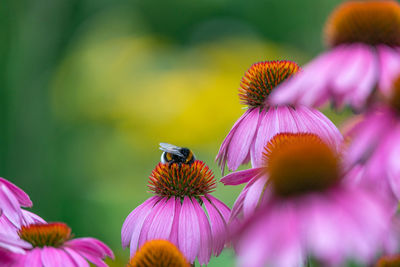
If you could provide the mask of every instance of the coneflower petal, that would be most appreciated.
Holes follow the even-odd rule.
[[[193,262],[198,254],[200,243],[200,236],[198,219],[197,214],[190,197],[185,197],[182,206],[180,215],[178,239],[179,243],[179,248],[186,257],[189,262]]]
[[[209,262],[212,252],[212,246],[211,231],[210,224],[203,210],[203,209],[197,201],[193,201],[193,204],[195,209],[197,213],[197,216],[199,220],[200,238],[200,247],[198,255],[198,260],[200,264],[201,265],[206,264]]]
[[[251,144],[255,135],[258,124],[258,120],[260,112],[258,108],[255,109],[247,110],[248,115],[246,116],[246,120],[243,120],[241,124],[236,128],[235,133],[230,142],[229,147],[230,150],[228,154],[228,168],[232,170],[236,170],[244,161],[247,158]]]
[[[147,240],[156,239],[167,239],[170,235],[174,218],[175,209],[175,205],[176,201],[173,197],[166,201],[166,202],[159,210],[158,212],[152,221],[152,223],[149,229],[147,236]]]
[[[160,200],[160,198],[156,196],[150,198],[140,205],[129,214],[126,219],[122,227],[121,233],[122,245],[124,247],[128,247],[132,239],[136,242],[131,244],[137,244],[137,240],[139,239],[139,235],[141,227],[145,219],[149,213],[151,208],[156,202]],[[136,246],[133,246],[135,250],[131,254],[136,252]],[[132,245],[131,248],[132,250]]]

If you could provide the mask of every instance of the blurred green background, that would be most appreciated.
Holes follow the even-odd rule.
[[[118,258],[112,266],[121,266],[127,262],[129,251],[121,249],[120,228],[128,213],[151,195],[147,191],[147,177],[160,158],[159,141],[192,148],[199,159],[205,161],[214,171],[219,180],[220,174],[214,160],[220,144],[235,121],[243,112],[237,96],[237,89],[242,75],[252,63],[263,60],[286,59],[304,63],[323,50],[322,28],[327,15],[340,0],[250,0],[246,1],[208,0],[197,1],[185,0],[110,1],[102,0],[58,0],[2,1],[0,12],[0,28],[2,39],[0,43],[0,175],[14,182],[28,193],[34,203],[33,211],[49,221],[63,221],[69,224],[77,237],[86,236],[98,237],[112,247]],[[231,207],[241,188],[224,187],[220,183],[215,195]],[[234,262],[233,253],[228,250],[218,258],[213,258],[208,266],[232,266]]]

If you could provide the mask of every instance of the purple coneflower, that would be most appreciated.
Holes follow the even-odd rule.
[[[259,208],[238,227],[233,241],[237,251],[240,266],[252,267],[263,266],[302,266],[309,257],[328,265],[338,266],[348,259],[354,259],[363,263],[371,261],[383,246],[390,229],[391,214],[385,202],[376,195],[362,187],[349,187],[342,183],[342,173],[340,159],[340,155],[314,134],[299,134],[283,133],[275,136],[266,147],[264,154],[266,165],[260,168],[251,170],[238,176],[239,181],[249,181],[254,184],[261,182],[257,185],[263,193],[252,196],[259,204]],[[229,179],[234,180],[234,174]]]
[[[318,57],[306,66],[303,72],[281,86],[271,95],[271,102],[275,104],[302,104],[308,106],[319,106],[330,100],[338,107],[348,104],[355,109],[361,109],[372,100],[375,87],[377,95],[388,95],[393,79],[400,73],[400,6],[397,1],[385,0],[375,1],[345,1],[333,12],[327,22],[325,30],[327,42],[332,49]]]
[[[395,80],[389,97],[380,103],[370,107],[358,122],[351,126],[346,135],[350,141],[349,146],[345,155],[348,166],[355,168],[360,169],[360,173],[353,182],[360,183],[368,183],[373,186],[375,190],[382,192],[382,194],[390,198],[395,210],[400,199],[400,77]]]
[[[197,258],[200,264],[207,264],[212,253],[216,256],[220,254],[224,246],[227,232],[226,222],[229,216],[230,210],[224,203],[209,194],[216,188],[216,181],[212,172],[202,161],[196,160],[193,164],[159,163],[153,171],[149,179],[149,188],[156,196],[151,197],[131,212],[124,222],[121,233],[123,247],[130,246],[130,256],[134,255],[137,249],[141,247],[146,241],[154,239],[165,239],[176,245],[191,264]],[[203,206],[208,214],[203,211]]]
[[[170,242],[166,240],[150,240],[145,243],[136,253],[131,259],[127,267],[167,267],[171,266],[178,267],[190,267],[190,265],[187,261],[184,256],[175,245]]]
[[[336,149],[341,145],[342,137],[335,125],[319,111],[300,106],[296,107],[292,106],[270,106],[268,103],[269,94],[273,91],[276,86],[299,71],[299,67],[296,63],[289,61],[266,61],[253,64],[245,74],[240,84],[239,95],[242,103],[249,107],[234,125],[221,145],[219,152],[216,158],[223,172],[226,164],[230,170],[234,171],[241,165],[251,161],[253,167],[259,166],[262,162],[262,149],[269,140],[276,134],[282,132],[313,132],[320,136],[323,140]]]
[[[59,266],[82,267],[89,267],[88,261],[99,267],[108,265],[102,261],[107,256],[113,258],[113,253],[105,244],[98,240],[93,238],[80,238],[72,239],[71,230],[65,223],[39,223],[26,226],[22,226],[18,233],[21,241],[25,243],[23,247],[25,254],[15,253],[11,253],[4,250],[0,250],[0,264],[5,264],[5,262],[11,267],[42,266]]]

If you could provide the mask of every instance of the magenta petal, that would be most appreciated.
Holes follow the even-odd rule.
[[[181,209],[182,204],[181,203],[180,198],[171,197],[175,200],[175,209],[173,222],[171,230],[171,235],[170,233],[169,241],[179,247],[178,237],[179,229],[179,221]]]
[[[127,217],[122,227],[121,234],[122,246],[125,247],[129,246],[131,243],[131,250],[134,248],[133,253],[136,251],[137,243],[139,239],[139,235],[144,221],[150,212],[156,202],[160,200],[160,198],[155,196],[150,198],[131,212]]]
[[[199,225],[198,220],[197,213],[192,201],[189,197],[185,197],[182,204],[180,216],[178,242],[179,240],[179,248],[185,256],[190,263],[193,263],[198,253],[200,245],[200,238]]]
[[[22,215],[23,219],[25,225],[27,225],[35,223],[45,223],[45,221],[39,216],[33,213],[26,210],[20,210],[22,211]]]
[[[378,53],[380,72],[380,77],[378,85],[378,89],[387,96],[389,95],[391,90],[393,81],[400,73],[400,53],[394,49],[389,47],[385,45],[381,45],[377,47]]]
[[[157,217],[156,217],[158,213],[162,210],[165,205],[167,201],[167,198],[161,198],[161,200],[154,205],[154,206],[143,223],[140,233],[139,239],[138,242],[138,246],[139,248],[143,246],[149,239],[148,238],[149,230],[152,223]],[[131,253],[132,251],[132,244],[131,246]]]
[[[262,172],[263,168],[261,167],[259,168],[254,168],[246,170],[238,171],[227,175],[219,180],[225,185],[238,185],[240,184],[249,182],[252,178],[258,175]]]
[[[254,108],[246,111],[248,114],[246,118],[240,123],[235,131],[231,141],[229,145],[228,158],[228,166],[230,170],[236,170],[240,165],[244,163],[250,151],[250,146],[253,141],[256,131],[258,123],[258,119],[260,111],[259,108]]]
[[[20,239],[16,239],[18,238],[14,236],[9,236],[4,234],[0,234],[0,248],[3,248],[11,252],[25,254],[25,250],[23,249],[30,249],[31,247],[32,246],[28,243]]]
[[[174,198],[170,198],[159,210],[157,214],[155,216],[150,226],[147,236],[147,240],[158,239],[167,239],[170,235],[174,218],[175,206],[175,202],[176,202]]]
[[[75,263],[76,266],[79,267],[88,267],[90,266],[88,262],[87,262],[85,258],[84,258],[72,249],[71,249],[67,247],[63,249],[66,251],[66,252]]]
[[[0,177],[0,184],[4,184],[7,186],[17,199],[20,205],[24,207],[32,207],[32,202],[27,194],[21,189],[7,180],[5,179]]]
[[[0,184],[0,208],[2,212],[2,216],[6,216],[9,220],[15,227],[19,229],[21,224],[21,217],[22,215],[21,210],[19,204],[17,200],[13,194],[6,185],[2,184]]]
[[[76,250],[77,251],[84,251],[100,258],[104,258],[109,255],[110,259],[114,257],[113,253],[110,248],[108,248],[104,243],[94,238],[87,237],[83,238],[77,238],[72,240],[66,241],[65,246]]]
[[[211,256],[212,250],[212,242],[210,224],[205,213],[203,209],[197,201],[193,201],[193,204],[195,208],[199,221],[200,235],[200,247],[198,255],[198,260],[200,264],[200,265],[204,265],[208,264],[209,261]]]
[[[17,263],[17,267],[27,267],[25,266],[34,267],[41,267],[45,266],[43,262],[42,261],[42,249],[40,248],[36,248],[27,253],[26,255],[21,261]],[[47,265],[50,266],[54,266],[52,265]]]
[[[58,252],[58,249],[51,247],[43,247],[41,253],[41,257],[43,265],[44,266],[64,266],[63,258],[61,256]]]
[[[229,146],[234,135],[236,130],[243,120],[248,116],[249,112],[247,110],[235,123],[224,140],[221,145],[218,153],[216,157],[216,160],[221,168],[222,173],[224,173],[225,166],[228,156],[229,150]]]
[[[243,205],[243,211],[244,217],[247,217],[254,212],[261,199],[262,194],[265,186],[266,184],[266,180],[264,176],[258,178],[255,182],[248,187],[248,191],[244,200]]]
[[[216,257],[220,254],[224,247],[226,239],[227,233],[227,225],[226,223],[229,217],[229,212],[224,208],[224,214],[218,210],[216,206],[210,202],[214,200],[209,200],[210,196],[211,195],[207,195],[207,197],[201,197],[207,211],[210,222],[212,236],[213,242],[213,253]],[[228,210],[229,211],[229,207]]]

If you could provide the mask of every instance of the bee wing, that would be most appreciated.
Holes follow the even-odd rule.
[[[184,156],[180,151],[181,147],[176,146],[171,144],[165,143],[160,143],[160,150],[161,150],[165,152],[170,153],[181,157],[185,157]]]

